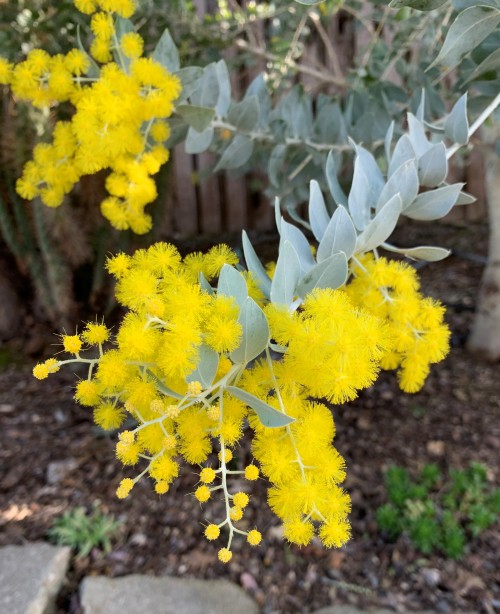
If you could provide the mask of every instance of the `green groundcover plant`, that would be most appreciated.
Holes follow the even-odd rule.
[[[167,30],[151,54],[145,54],[144,41],[130,20],[136,8],[133,0],[74,0],[78,10],[89,17],[93,37],[88,50],[80,43],[66,54],[51,55],[35,48],[17,65],[0,59],[0,82],[9,85],[14,96],[43,109],[67,104],[68,118],[56,122],[51,140],[37,145],[16,186],[19,196],[57,209],[82,176],[106,171],[106,195],[100,212],[116,229],[145,234],[154,222],[147,208],[157,197],[155,178],[174,144],[183,141],[189,154],[214,149],[219,157],[215,170],[244,168],[271,152],[268,173],[275,188],[295,180],[302,185],[275,201],[276,225],[280,235],[277,262],[262,264],[244,231],[242,260],[226,244],[182,256],[174,245],[160,242],[130,254],[122,252],[108,258],[106,268],[116,281],[116,297],[125,314],[113,335],[104,322],[87,322],[80,333],[61,335],[63,353],[34,367],[34,376],[42,380],[66,365],[84,364],[87,374],[76,383],[75,400],[92,410],[97,425],[116,434],[116,456],[128,471],[115,492],[120,499],[129,496],[138,480],[150,480],[156,494],[165,495],[184,464],[195,466],[200,480],[193,496],[203,505],[213,498],[221,498],[224,510],[204,527],[207,540],[226,539],[217,556],[224,564],[232,559],[232,540],[239,535],[254,547],[263,539],[259,530],[240,523],[249,502],[249,483],[263,475],[269,482],[268,504],[284,525],[284,538],[302,547],[317,533],[325,547],[340,547],[350,538],[350,497],[342,487],[346,464],[333,444],[335,429],[331,406],[348,402],[376,381],[381,369],[395,371],[401,390],[413,394],[422,388],[433,364],[443,360],[449,349],[449,332],[440,301],[422,295],[417,272],[407,259],[441,260],[449,250],[427,245],[399,249],[389,239],[400,217],[431,222],[444,216],[455,206],[472,202],[462,183],[447,183],[448,161],[498,107],[500,96],[487,98],[470,126],[466,92],[447,110],[430,118],[425,87],[406,123],[376,122],[380,133],[370,149],[349,138],[349,130],[360,142],[363,131],[351,121],[365,110],[353,98],[343,111],[319,96],[314,113],[310,98],[293,89],[275,103],[262,77],[255,79],[240,102],[232,101],[229,72],[223,60],[203,66],[181,66],[176,46]],[[487,3],[478,7],[461,7],[433,64],[455,65],[493,32],[500,19],[500,10]],[[252,458],[231,463],[245,432],[250,432]],[[289,154],[306,156],[290,176],[279,173]],[[346,132],[340,143],[327,143],[320,137],[333,125]],[[354,158],[351,182],[343,176],[343,156]],[[322,171],[314,176],[300,174],[311,161]],[[308,200],[307,215],[298,215],[297,203]],[[438,8],[408,1],[413,10]],[[363,124],[376,121],[370,111]],[[462,36],[472,27],[475,38]]]
[[[439,550],[450,558],[458,559],[462,556],[469,539],[476,537],[496,522],[500,511],[500,489],[494,489],[488,484],[487,469],[483,464],[473,462],[465,470],[451,470],[446,481],[436,464],[425,464],[416,482],[412,481],[407,470],[397,466],[391,466],[386,473],[387,494],[389,501],[377,510],[377,520],[381,529],[394,539],[403,533],[408,534],[416,548],[426,555]]]

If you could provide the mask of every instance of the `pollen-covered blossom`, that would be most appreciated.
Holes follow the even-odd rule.
[[[365,255],[354,269],[354,278],[347,287],[348,294],[355,303],[386,322],[393,344],[391,351],[385,354],[380,362],[383,369],[398,369],[398,378],[401,389],[409,393],[414,393],[421,389],[429,373],[430,364],[441,361],[448,354],[450,332],[444,320],[445,309],[439,301],[421,296],[419,281],[415,269],[404,262],[390,261],[384,258],[375,259],[372,255]]]
[[[51,56],[43,50],[35,49],[29,52],[26,60],[13,67],[0,57],[0,83],[9,83],[14,94],[38,107],[50,107],[67,101],[75,107],[70,121],[57,121],[50,143],[41,143],[35,146],[32,160],[26,164],[16,187],[22,197],[29,200],[39,197],[48,207],[58,207],[82,176],[110,169],[105,185],[109,195],[101,204],[101,212],[119,230],[131,229],[140,235],[151,229],[151,218],[143,209],[158,196],[153,177],[170,156],[164,144],[169,136],[169,127],[165,121],[172,113],[181,88],[179,79],[152,59],[143,57],[143,40],[136,32],[129,32],[120,36],[115,30],[114,16],[130,17],[134,11],[134,2],[130,0],[76,0],[75,6],[85,14],[92,15],[90,25],[94,37],[90,50],[92,58],[101,64],[99,68],[83,50],[73,49],[68,54]]]

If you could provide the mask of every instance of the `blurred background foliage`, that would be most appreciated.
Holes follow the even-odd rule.
[[[349,185],[353,165],[348,136],[378,151],[391,121],[396,120],[395,135],[401,132],[405,111],[417,109],[423,90],[427,99],[426,120],[442,117],[462,92],[469,88],[469,108],[473,116],[497,93],[499,32],[497,27],[474,51],[448,70],[438,65],[428,68],[442,46],[447,31],[458,12],[475,4],[465,0],[453,0],[430,12],[421,12],[408,7],[393,9],[385,1],[327,0],[311,7],[287,0],[267,2],[224,0],[144,0],[133,19],[150,52],[167,27],[179,51],[181,66],[205,66],[224,57],[228,65],[233,100],[257,93],[260,104],[258,128],[265,138],[253,138],[252,153],[237,169],[238,173],[254,171],[253,178],[272,201],[277,195],[292,214],[308,197],[310,179],[317,179],[325,188],[324,165],[330,147],[336,148],[335,162],[343,181]],[[15,193],[14,184],[35,143],[49,138],[55,121],[71,111],[63,106],[40,111],[13,100],[8,88],[3,87],[0,114],[0,201],[1,259],[4,276],[15,270],[17,285],[32,288],[21,292],[23,300],[33,296],[38,315],[58,328],[72,329],[83,311],[109,311],[113,305],[103,266],[106,253],[134,248],[164,237],[161,223],[172,187],[171,164],[163,168],[158,178],[159,196],[151,210],[156,222],[150,234],[138,237],[112,230],[99,213],[99,204],[104,195],[102,175],[86,177],[61,209],[49,209],[37,203],[24,203]],[[38,46],[53,54],[67,51],[77,45],[78,35],[86,47],[88,42],[87,18],[74,9],[72,1],[26,0],[0,1],[0,55],[20,62],[29,50]],[[218,169],[224,169],[223,154],[233,141],[217,132],[207,147],[219,157]],[[257,92],[254,78],[264,72],[266,87]],[[187,125],[179,137],[186,138]],[[494,61],[484,64],[491,55]]]

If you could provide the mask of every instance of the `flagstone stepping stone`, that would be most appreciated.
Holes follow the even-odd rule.
[[[11,614],[51,614],[54,610],[55,599],[64,581],[70,558],[70,549],[66,547],[57,547],[44,543],[35,543],[19,546],[6,546],[0,548],[0,612]]]
[[[81,584],[81,602],[84,614],[136,614],[140,613],[155,614],[257,614],[259,610],[257,604],[239,587],[225,580],[215,580],[209,581],[186,578],[156,577],[141,575],[129,575],[112,579],[100,576],[86,577]]]

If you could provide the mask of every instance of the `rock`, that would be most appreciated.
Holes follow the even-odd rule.
[[[66,547],[57,547],[44,543],[37,543],[21,546],[8,546],[0,548],[0,612],[11,614],[49,614],[53,612],[55,599],[62,585],[68,567],[70,555],[70,549]]]
[[[154,577],[139,575],[130,575],[112,579],[100,576],[85,578],[80,588],[83,614],[135,614],[139,613],[158,614],[229,614],[242,611],[246,614],[257,614],[258,608],[256,604],[241,588],[223,580],[206,581],[188,578]]]
[[[59,461],[55,461],[48,464],[47,469],[46,479],[48,484],[51,485],[57,484],[64,480],[69,474],[78,468],[78,463],[75,458],[70,458],[65,460]]]
[[[439,570],[435,568],[424,568],[420,571],[425,582],[430,588],[434,588],[439,584],[441,579],[441,575]]]

